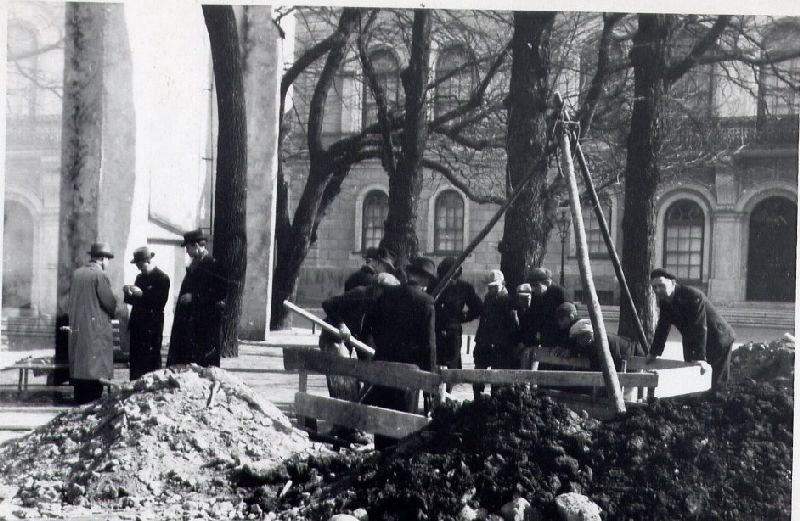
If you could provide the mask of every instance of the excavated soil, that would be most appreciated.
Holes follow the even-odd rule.
[[[261,475],[274,471],[289,456],[317,454],[325,450],[309,441],[307,434],[293,427],[288,418],[272,404],[255,394],[239,379],[222,370],[191,366],[177,371],[171,369],[154,372],[87,406],[66,411],[44,426],[23,437],[0,446],[0,485],[5,490],[16,487],[14,504],[20,507],[11,514],[19,517],[40,515],[53,516],[84,514],[127,509],[152,511],[157,518],[219,518],[235,513],[241,518],[248,515],[247,506],[239,500],[231,483],[241,475]]]
[[[482,518],[500,514],[502,506],[520,496],[532,504],[535,519],[559,519],[554,500],[562,492],[580,492],[602,507],[604,520],[648,520],[671,519],[723,520],[790,519],[794,346],[784,341],[770,344],[746,345],[734,360],[732,384],[726,392],[657,401],[612,421],[599,422],[565,409],[546,395],[523,389],[506,389],[498,396],[439,409],[430,428],[403,441],[395,450],[384,455],[346,460],[353,469],[342,479],[341,474],[316,465],[313,481],[303,481],[296,469],[292,488],[276,502],[273,484],[265,483],[249,500],[282,510],[281,519],[329,519],[331,515],[364,509],[371,520],[440,520]]]

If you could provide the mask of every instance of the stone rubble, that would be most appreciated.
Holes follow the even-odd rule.
[[[238,378],[221,369],[188,366],[179,370],[165,369],[151,373],[92,404],[66,411],[33,432],[0,446],[0,486],[4,492],[0,517],[61,516],[85,515],[93,509],[158,512],[158,519],[252,519],[261,517],[262,512],[253,512],[235,495],[234,477],[249,469],[264,473],[274,470],[290,457],[318,454],[325,449],[309,440],[306,433],[293,427],[289,419],[269,401],[255,393]],[[209,397],[216,386],[213,401]]]

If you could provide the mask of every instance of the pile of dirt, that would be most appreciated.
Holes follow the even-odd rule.
[[[794,379],[795,345],[795,339],[788,332],[780,339],[768,343],[756,342],[750,342],[742,345],[734,350],[731,359],[731,378],[735,381],[750,379],[761,381],[765,381],[777,379]]]
[[[439,410],[430,428],[407,439],[393,452],[355,462],[344,479],[297,483],[284,499],[282,519],[328,520],[332,515],[364,509],[370,520],[454,520],[501,514],[501,507],[518,497],[529,501],[539,520],[559,519],[554,498],[565,492],[583,493],[601,507],[607,520],[650,519],[790,519],[793,402],[790,382],[762,383],[747,381],[733,387],[728,393],[663,400],[629,412],[622,418],[601,423],[569,411],[544,394],[522,389],[508,389],[497,396]],[[318,476],[326,476],[326,469],[320,469]],[[250,501],[259,502],[258,493]]]
[[[309,441],[307,434],[293,427],[289,419],[272,404],[252,392],[242,381],[223,370],[190,366],[180,370],[167,369],[151,373],[90,405],[67,411],[28,435],[0,446],[0,485],[17,488],[13,503],[17,515],[59,515],[125,509],[158,511],[158,518],[216,518],[234,516],[245,519],[250,513],[237,496],[233,483],[240,474],[261,474],[274,471],[290,456],[320,453],[321,447]]]

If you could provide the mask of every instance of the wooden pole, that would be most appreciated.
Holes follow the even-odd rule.
[[[287,309],[300,315],[314,323],[320,326],[320,328],[339,339],[344,341],[338,329],[311,313],[288,301],[284,301],[283,304]],[[374,349],[360,341],[352,337],[351,337],[346,341],[357,350],[371,357],[375,354]]]
[[[604,381],[617,413],[624,413],[626,409],[619,382],[610,351],[601,309],[593,281],[589,259],[585,230],[583,224],[580,200],[570,145],[570,137],[566,126],[566,122],[562,121],[558,127],[562,167],[568,186],[569,200],[576,240],[576,250],[584,293],[590,296],[590,302],[588,307],[594,335],[594,343],[601,365]]]
[[[581,147],[580,142],[576,141],[576,154],[586,189],[590,196],[595,213],[617,277],[626,301],[633,313],[639,341],[644,349],[646,355],[650,350],[650,346],[646,336],[623,271],[614,245],[611,239],[607,223],[603,214],[596,191],[593,185],[591,177],[586,160]]]

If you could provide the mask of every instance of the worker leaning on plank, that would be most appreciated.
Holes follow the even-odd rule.
[[[650,283],[658,301],[659,309],[659,316],[651,349],[648,359],[652,361],[663,353],[670,328],[674,325],[682,335],[683,352],[684,360],[688,362],[696,361],[705,372],[709,364],[712,370],[712,390],[720,389],[727,383],[733,344],[735,337],[733,329],[721,316],[704,294],[698,289],[678,283],[675,275],[664,269],[656,268],[650,274]]]
[[[402,285],[384,288],[383,292],[365,316],[363,332],[366,337],[371,337],[375,348],[374,360],[414,364],[426,370],[430,370],[430,353],[435,347],[434,299],[425,290],[437,280],[433,261],[424,257],[411,258],[406,270],[408,281]],[[375,385],[368,392],[363,401],[367,404],[407,412],[417,412],[418,393],[414,390],[399,389]],[[375,449],[384,449],[395,442],[392,438],[375,435]]]

